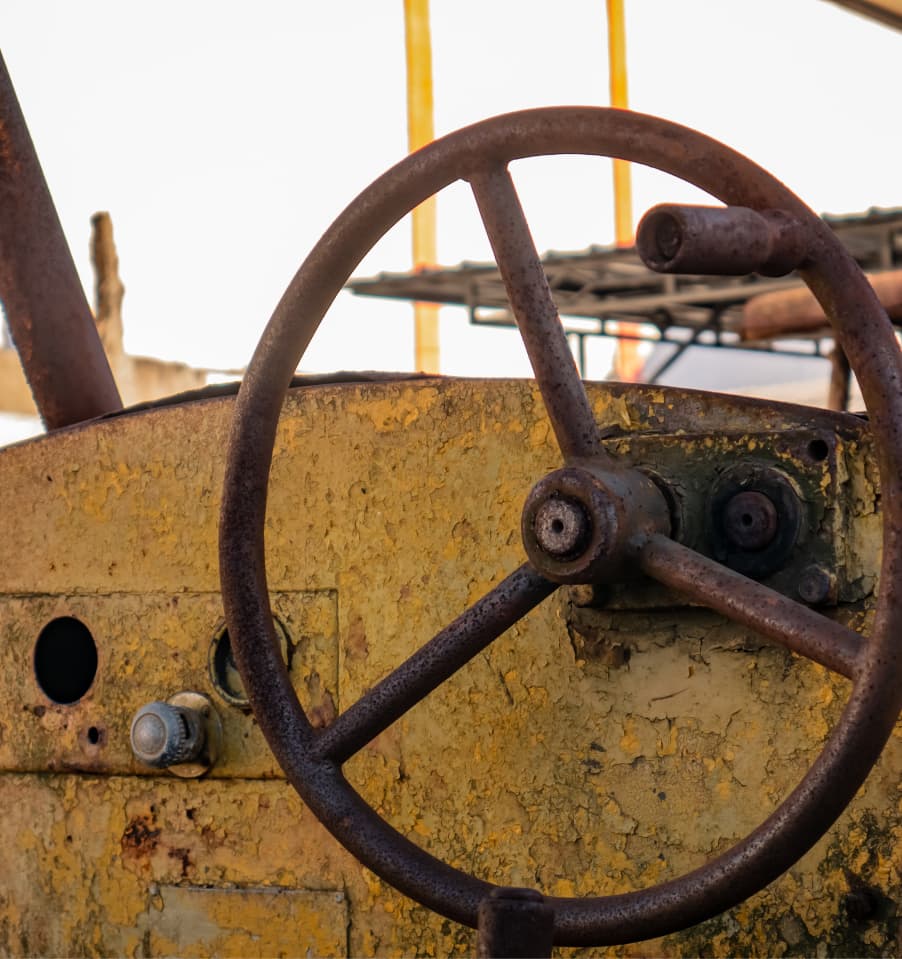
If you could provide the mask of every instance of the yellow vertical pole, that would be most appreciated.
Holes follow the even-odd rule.
[[[434,139],[431,47],[428,0],[404,0],[407,85],[408,145],[412,153]],[[414,355],[416,369],[436,374],[440,368],[438,317],[439,308],[436,304],[414,303]],[[433,196],[416,208],[412,214],[412,249],[414,270],[435,266],[437,257],[436,232],[436,204]]]
[[[611,107],[628,108],[628,93],[625,28],[624,0],[607,0],[610,98]],[[630,165],[626,160],[614,159],[613,166],[615,216],[615,238],[618,246],[630,246],[633,242],[631,182]]]
[[[624,109],[628,107],[628,91],[624,0],[606,0],[608,31],[610,100],[611,106]],[[625,160],[613,159],[613,177],[615,224],[615,243],[621,247],[630,247],[634,242],[630,164]],[[615,374],[622,380],[633,381],[639,376],[643,363],[639,350],[639,341],[622,339],[618,343],[614,363]],[[635,324],[622,324],[624,332],[634,332],[637,328]]]

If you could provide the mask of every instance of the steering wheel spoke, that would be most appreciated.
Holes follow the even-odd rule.
[[[451,676],[531,610],[554,592],[557,586],[540,575],[528,564],[524,564],[480,599],[320,732],[314,748],[318,758],[342,764]]]
[[[860,635],[773,590],[730,569],[666,537],[657,534],[649,537],[639,554],[639,566],[645,573],[659,582],[788,648],[852,680],[856,679],[860,666],[863,643]]]
[[[470,177],[470,184],[493,250],[521,336],[523,340],[558,443],[565,460],[595,457],[606,461],[610,458],[602,450],[600,433],[563,329],[548,283],[512,179],[506,167],[497,167]]]

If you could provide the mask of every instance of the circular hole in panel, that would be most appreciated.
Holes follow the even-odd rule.
[[[90,744],[95,745],[99,743],[101,737],[100,732],[97,727],[91,726],[87,731],[87,738]]]
[[[223,624],[215,634],[211,644],[208,662],[211,682],[219,695],[230,705],[241,707],[248,707],[249,703],[233,654],[227,627]],[[282,654],[283,660],[287,662],[288,644],[287,630],[279,620],[275,619],[275,626]]]
[[[826,441],[822,439],[814,439],[809,442],[807,449],[808,455],[813,462],[822,462],[827,459],[829,452],[829,447]]]
[[[35,645],[33,663],[36,680],[44,694],[53,701],[60,704],[72,704],[81,699],[90,689],[96,675],[98,660],[96,645],[89,629],[75,617],[62,617],[53,620],[43,628]]]

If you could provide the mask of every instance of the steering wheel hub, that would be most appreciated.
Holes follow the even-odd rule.
[[[593,461],[553,471],[537,483],[528,495],[522,515],[521,532],[526,553],[536,569],[553,582],[570,584],[613,581],[626,575],[630,553],[643,536],[656,532],[669,534],[670,520],[664,496],[649,478],[636,470],[610,469]]]

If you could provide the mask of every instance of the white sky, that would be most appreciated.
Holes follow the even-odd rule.
[[[0,23],[3,50],[83,280],[90,290],[89,218],[97,209],[111,211],[125,284],[126,349],[212,367],[243,367],[284,287],[315,240],[358,191],[407,151],[402,0],[351,0],[239,3],[228,0],[153,3],[3,0]],[[817,211],[845,212],[902,204],[902,131],[895,108],[902,85],[902,35],[819,0],[626,0],[631,107],[694,126],[746,153],[788,183]],[[493,114],[532,106],[608,102],[605,0],[431,0],[436,135]],[[517,163],[514,173],[539,249],[576,249],[613,240],[611,181],[608,161],[566,158]],[[341,295],[301,368],[410,368],[413,362],[410,306]],[[463,309],[442,311],[444,373],[525,374],[529,368],[515,332],[468,329]],[[439,200],[439,258],[442,263],[491,258],[468,188],[451,188]],[[656,201],[698,199],[701,195],[663,175],[634,170],[635,218]],[[407,269],[410,259],[407,221],[369,255],[359,274]],[[606,348],[594,346],[588,374],[602,378],[610,366]]]

